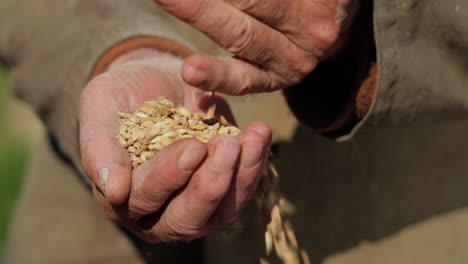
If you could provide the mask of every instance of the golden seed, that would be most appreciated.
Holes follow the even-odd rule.
[[[229,126],[230,132],[232,135],[236,136],[241,132],[239,128],[238,130],[238,128],[233,126]]]
[[[225,126],[221,127],[218,131],[218,134],[226,134],[230,132],[230,128],[228,127],[223,127]]]
[[[284,229],[285,229],[286,236],[291,245],[296,248],[298,247],[298,243],[291,224],[289,221],[286,221],[284,225]]]
[[[160,142],[161,144],[165,146],[169,146],[173,141],[171,138],[167,137],[163,137]]]
[[[204,143],[208,143],[209,140],[207,138],[200,136],[195,136],[195,140],[196,139]]]
[[[135,115],[140,118],[147,118],[148,116],[148,115],[142,112],[136,112]]]
[[[310,261],[310,259],[306,251],[304,250],[300,250],[300,254],[302,259],[302,263],[304,264],[308,264],[312,263]]]
[[[215,103],[214,105],[213,105],[209,107],[205,116],[205,118],[209,119],[215,117],[216,107]]]
[[[150,142],[151,143],[155,143],[160,142],[160,141],[162,137],[163,136],[157,136],[153,138]]]
[[[129,148],[128,146],[128,151],[131,153],[135,153],[136,152],[136,148],[134,146],[130,146]]]
[[[148,146],[148,148],[149,150],[157,152],[163,149],[165,147],[160,143],[154,143],[156,144],[152,144]]]
[[[214,105],[209,108],[206,114],[200,113],[193,113],[183,107],[175,107],[172,102],[160,96],[157,100],[146,102],[132,114],[119,112],[118,114],[121,119],[121,125],[117,132],[117,141],[129,152],[129,158],[134,168],[138,167],[157,153],[175,141],[185,138],[194,138],[204,143],[219,134],[228,134],[236,136],[241,132],[237,127],[230,125],[224,116],[220,116],[219,120],[215,118],[216,106]],[[278,189],[279,176],[273,164],[269,162],[262,170],[263,176],[260,182],[256,199],[259,209],[263,212],[269,212],[270,222],[266,225],[265,240],[266,254],[271,255],[273,248],[278,256],[285,264],[309,264],[310,260],[306,252],[300,249],[292,226],[287,217],[295,212],[295,206],[282,197]],[[270,263],[265,259],[260,259],[260,263]]]
[[[220,124],[218,123],[215,124],[211,126],[209,126],[209,129],[212,130],[218,130],[220,128]]]
[[[268,257],[271,253],[273,246],[273,241],[272,236],[267,230],[265,233],[265,240],[266,250],[266,254]]]
[[[184,107],[180,107],[179,106],[178,111],[181,115],[185,117],[190,118],[192,117],[192,113],[187,109]]]
[[[222,114],[220,117],[220,121],[223,126],[225,126],[229,125],[228,121],[226,119]]]
[[[199,121],[203,119],[203,118],[202,114],[198,113],[194,113],[192,117],[193,119]]]
[[[172,131],[171,131],[164,133],[162,136],[162,137],[167,138],[172,138],[176,137],[177,133],[176,135],[176,132]]]
[[[124,147],[128,146],[127,145],[127,143],[124,137],[120,135],[117,137],[120,144]]]
[[[208,128],[208,126],[206,124],[200,123],[198,124],[193,127],[192,128],[192,129],[200,131],[202,131]]]
[[[280,209],[280,211],[285,213],[289,215],[294,214],[295,214],[296,210],[296,208],[292,203],[288,201],[284,198],[280,198],[278,202],[278,205]]]

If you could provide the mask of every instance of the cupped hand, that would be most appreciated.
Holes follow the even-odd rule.
[[[130,159],[125,149],[121,147],[116,139],[116,132],[120,125],[119,112],[132,112],[146,101],[165,96],[176,104],[183,105],[193,111],[201,111],[206,109],[214,99],[222,115],[232,119],[227,103],[220,98],[208,98],[200,91],[184,83],[180,77],[181,60],[172,56],[154,52],[154,56],[149,56],[150,51],[144,51],[145,55],[135,59],[115,63],[108,71],[94,78],[82,92],[79,111],[81,156],[84,169],[94,184],[93,194],[101,210],[107,218],[120,224],[147,242],[174,241],[189,241],[228,227],[234,222],[256,188],[260,178],[260,171],[268,156],[271,137],[271,130],[264,123],[254,123],[249,126],[237,137],[227,135],[217,136],[206,144],[190,139],[177,141],[137,168],[132,170]]]
[[[357,0],[189,0],[153,0],[165,10],[193,26],[208,36],[227,51],[235,55],[235,58],[216,58],[201,54],[192,55],[185,63],[183,70],[183,79],[189,84],[205,90],[222,92],[235,95],[260,92],[270,92],[294,85],[300,81],[316,67],[317,63],[327,57],[337,49],[347,27],[357,8]]]

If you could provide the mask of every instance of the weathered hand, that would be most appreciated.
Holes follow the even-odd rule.
[[[183,68],[183,79],[189,84],[205,90],[218,91],[234,95],[259,92],[269,92],[287,87],[297,83],[313,70],[319,61],[323,59],[333,51],[338,45],[338,40],[356,9],[358,0],[191,0],[153,0],[167,11],[203,32],[230,53],[234,54],[235,58],[215,58],[200,54],[196,54],[187,59]]]
[[[180,77],[181,59],[158,53],[148,56],[148,49],[142,58],[115,64],[105,73],[94,78],[83,91],[80,104],[80,142],[83,166],[95,186],[93,191],[96,201],[106,217],[122,225],[146,241],[151,242],[180,240],[188,241],[227,227],[235,221],[240,211],[254,191],[259,180],[259,170],[268,157],[271,132],[267,126],[261,123],[253,123],[237,137],[225,135],[213,138],[207,145],[191,139],[175,142],[133,171],[128,154],[119,144],[116,139],[116,132],[119,126],[118,112],[131,112],[145,102],[163,95],[177,104],[181,104],[194,111],[204,110],[208,105],[208,100],[217,100],[218,107],[228,119],[231,116],[226,102],[219,99],[209,99],[200,91],[185,84]]]

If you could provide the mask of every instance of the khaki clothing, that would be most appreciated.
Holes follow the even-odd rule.
[[[292,109],[303,122],[347,142],[338,143],[302,127],[298,128],[292,142],[280,142],[276,159],[286,195],[299,206],[299,213],[293,220],[301,243],[310,254],[314,263],[468,263],[468,191],[468,123],[465,118],[468,107],[468,23],[467,19],[468,1],[402,0],[374,0],[373,5],[374,25],[378,73],[369,111],[361,120],[357,113],[360,82],[369,65],[361,67],[358,60],[366,54],[366,63],[370,63],[372,57],[365,52],[373,47],[356,45],[356,55],[344,55],[336,60],[324,63],[300,84],[284,92]],[[254,208],[248,208],[232,234],[212,236],[188,245],[165,245],[149,246],[124,233],[99,215],[86,186],[82,181],[78,151],[76,111],[79,95],[98,59],[112,47],[128,38],[142,36],[171,39],[190,47],[197,46],[180,33],[169,17],[147,1],[100,0],[90,1],[3,0],[0,4],[0,59],[9,68],[14,92],[33,107],[46,125],[56,147],[52,148],[49,140],[45,140],[30,167],[26,183],[13,220],[7,250],[7,263],[140,263],[145,260],[152,263],[257,263],[257,257],[263,255],[263,228],[255,217]],[[316,113],[322,113],[326,120],[318,120]],[[344,124],[328,131],[330,124]],[[341,118],[354,122],[334,122]]]

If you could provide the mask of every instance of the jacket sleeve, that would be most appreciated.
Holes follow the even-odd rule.
[[[368,1],[361,1],[365,8],[361,10],[360,19],[354,30],[353,45],[346,47],[341,58],[323,63],[300,84],[287,90],[285,94],[293,110],[303,122],[318,131],[343,139],[347,139],[360,130],[409,125],[418,122],[443,122],[450,119],[466,118],[468,110],[468,20],[466,16],[468,1],[447,0],[442,3],[434,0],[422,1],[407,0],[397,1],[374,0],[372,4]],[[368,45],[370,39],[376,45],[376,60],[369,59],[368,53],[374,49]],[[304,94],[313,99],[306,108]],[[374,27],[368,30],[363,22]]]
[[[91,1],[69,0],[1,0],[0,5],[0,60],[8,69],[12,87],[15,94],[32,106],[46,125],[59,150],[81,170],[79,154],[77,108],[80,94],[96,67],[103,71],[112,58],[132,48],[145,47],[153,47],[182,56],[189,52],[187,41],[177,34],[165,13],[159,10],[151,1],[141,0],[95,0]]]

